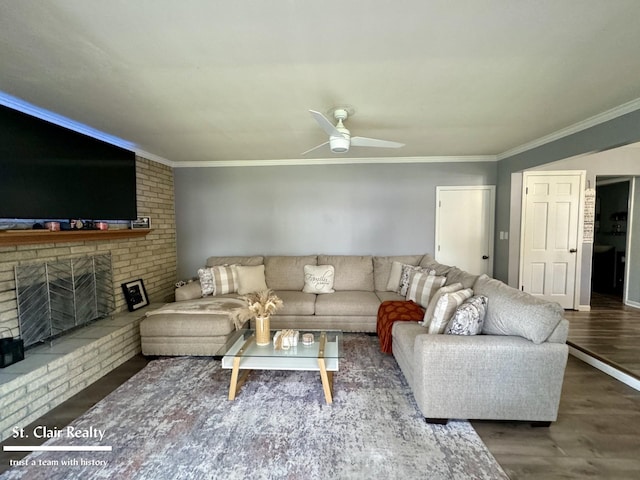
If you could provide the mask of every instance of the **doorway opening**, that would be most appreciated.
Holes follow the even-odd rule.
[[[596,178],[596,202],[595,233],[592,263],[591,287],[592,291],[591,303],[592,307],[611,303],[622,304],[624,300],[626,252],[627,251],[628,217],[630,197],[630,179],[617,177],[600,177]]]

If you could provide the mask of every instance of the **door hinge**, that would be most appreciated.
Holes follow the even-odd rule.
[[[526,187],[525,192],[526,195],[528,195],[528,191],[529,189],[530,188]]]
[[[521,287],[521,291],[524,291],[524,287],[523,284]]]

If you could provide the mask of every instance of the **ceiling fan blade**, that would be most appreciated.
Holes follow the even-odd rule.
[[[364,137],[351,137],[351,145],[354,146],[372,147],[383,148],[400,148],[406,145],[405,144],[397,142],[376,139]]]
[[[311,152],[328,144],[329,144],[329,141],[327,141],[323,143],[308,150],[302,153],[301,155],[306,155],[306,154]]]
[[[343,134],[338,130],[335,127],[322,113],[316,111],[310,110],[309,111],[316,121],[325,132],[330,136],[343,136]]]

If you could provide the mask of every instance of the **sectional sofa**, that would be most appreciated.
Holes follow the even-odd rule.
[[[241,278],[229,279],[238,283],[237,288],[271,288],[284,302],[284,308],[271,318],[271,329],[337,329],[347,332],[376,332],[378,307],[385,300],[404,300],[390,280],[394,268],[399,264],[418,266],[446,279],[445,285],[459,284],[488,299],[482,335],[435,335],[416,322],[395,322],[392,331],[393,354],[414,394],[418,407],[429,421],[442,422],[452,418],[523,420],[545,424],[556,420],[568,350],[567,344],[568,324],[559,305],[541,300],[485,275],[474,275],[455,267],[440,264],[429,254],[398,256],[347,256],[337,255],[208,257],[206,267],[240,266]],[[215,355],[234,325],[218,307],[228,301],[228,309],[236,305],[238,291],[202,298],[202,283],[196,280],[176,289],[176,303],[148,315],[141,323],[142,350],[145,355]],[[305,266],[332,266],[332,293],[310,293],[305,282]],[[207,311],[214,301],[218,306]],[[180,305],[189,306],[182,311]]]

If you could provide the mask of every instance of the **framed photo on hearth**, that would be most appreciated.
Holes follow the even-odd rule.
[[[148,297],[142,279],[132,281],[121,284],[122,288],[127,304],[129,311],[134,311],[149,305]]]

